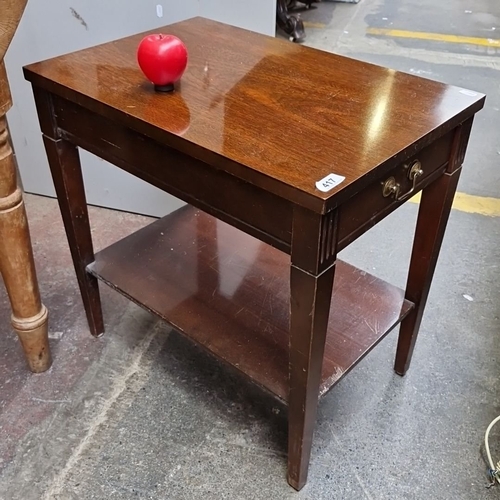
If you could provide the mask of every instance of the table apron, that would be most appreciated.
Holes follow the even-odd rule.
[[[291,250],[293,203],[209,165],[202,161],[161,143],[126,126],[104,117],[72,102],[53,95],[53,108],[58,130],[61,137],[157,187],[198,208],[289,254]],[[381,183],[393,174],[398,180],[401,176],[402,165],[398,165],[382,179],[378,179],[337,208],[339,229],[338,251],[342,250],[405,202],[383,197]],[[453,134],[452,132],[439,139],[419,153],[432,168],[417,185],[416,193],[443,175],[446,169]]]
[[[413,154],[408,160],[401,163],[342,204],[340,208],[339,223],[339,251],[347,246],[408,200],[410,195],[406,196],[412,188],[412,182],[408,176],[411,165],[418,161],[421,166],[422,174],[417,179],[411,195],[416,194],[444,174],[448,165],[454,141],[455,131],[452,131],[435,140],[429,145]],[[395,196],[384,196],[383,187],[386,181],[391,178],[400,186],[401,191]]]
[[[376,212],[372,213],[366,211],[361,215],[357,213],[354,217],[349,207],[356,203],[367,205],[367,200],[362,196],[355,197],[349,200],[349,205],[342,206],[339,218],[339,238],[338,251],[342,250],[402,205],[409,200],[401,201],[393,201],[386,204],[383,208],[379,208]],[[415,194],[419,193],[423,189],[443,175],[444,175],[448,164],[444,164],[440,168],[429,175],[418,184]],[[370,187],[370,190],[380,190],[380,182],[374,187]]]
[[[54,98],[54,112],[61,137],[182,200],[204,211],[285,252],[290,253],[293,204],[286,200],[213,167],[195,158],[164,145],[121,124],[110,120],[76,104],[59,98]]]

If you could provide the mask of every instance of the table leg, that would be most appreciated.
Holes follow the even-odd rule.
[[[333,215],[321,216],[296,210],[294,216],[292,240],[291,295],[289,355],[289,425],[288,448],[288,480],[291,486],[299,490],[306,484],[318,402],[325,343],[334,277],[336,250],[336,219]]]
[[[457,169],[452,173],[446,173],[424,189],[422,193],[406,289],[406,298],[414,303],[415,307],[401,323],[395,363],[395,372],[403,376],[408,370],[424,311],[438,257],[452,205],[461,170]]]
[[[86,271],[86,266],[95,260],[92,241],[84,186],[79,155],[77,147],[68,141],[61,139],[53,139],[44,135],[44,142],[63,220],[88,322],[92,335],[98,337],[104,332],[104,325],[97,279]]]
[[[38,373],[47,370],[52,364],[48,338],[48,311],[41,302],[33,257],[27,218],[21,190],[17,185],[17,176],[11,147],[9,143],[6,116],[2,115],[0,119],[0,269],[12,308],[12,324],[18,335],[31,371]]]

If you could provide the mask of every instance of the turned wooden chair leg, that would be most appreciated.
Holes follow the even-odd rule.
[[[41,302],[36,275],[26,214],[21,190],[17,185],[17,176],[11,148],[9,143],[6,116],[2,115],[0,119],[0,269],[9,297],[12,309],[12,324],[18,335],[24,350],[29,367],[34,372],[43,372],[51,366],[51,358],[48,340],[48,311]]]
[[[0,0],[0,172],[0,268],[12,308],[12,324],[18,335],[24,350],[30,369],[34,372],[43,372],[51,366],[51,359],[48,340],[48,311],[41,302],[36,275],[26,214],[21,190],[17,184],[17,175],[8,133],[6,114],[12,103],[4,62],[4,57],[22,16],[27,0]]]

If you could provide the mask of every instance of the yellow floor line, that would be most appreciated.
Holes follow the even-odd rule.
[[[305,28],[314,28],[323,29],[327,27],[327,25],[323,23],[313,22],[304,21],[303,23]]]
[[[478,214],[487,216],[500,217],[500,199],[488,197],[475,196],[464,193],[457,192],[454,199],[453,208],[459,211]],[[420,193],[410,199],[411,202],[418,203],[420,202]]]
[[[500,48],[500,39],[474,37],[462,36],[446,34],[419,32],[391,29],[374,28],[367,28],[367,34],[374,35],[378,35],[392,37],[399,37],[406,38],[427,40],[443,42],[475,45]]]

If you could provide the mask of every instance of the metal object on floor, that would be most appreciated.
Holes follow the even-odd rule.
[[[301,42],[305,40],[306,36],[303,22],[300,17],[300,14],[290,14],[290,10],[295,8],[298,2],[295,0],[277,0],[277,23],[278,27],[288,34],[291,41],[296,42]],[[302,2],[306,8],[310,8],[311,6],[316,0],[305,0]]]

